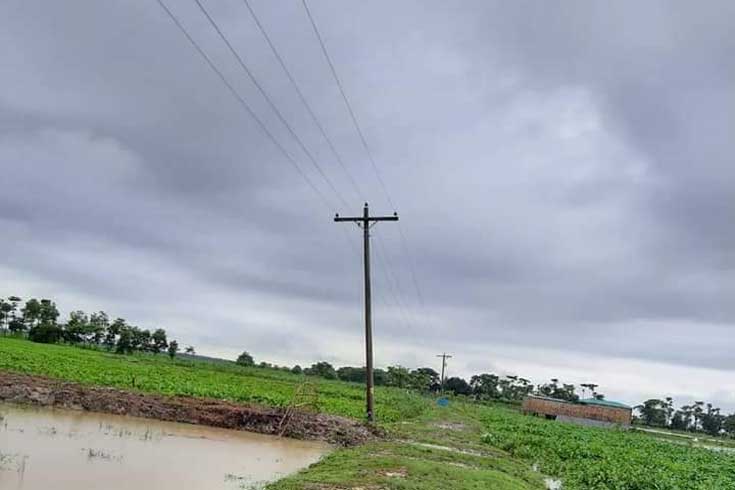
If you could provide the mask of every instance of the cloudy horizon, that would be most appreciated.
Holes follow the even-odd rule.
[[[193,1],[165,2],[329,202],[326,206],[222,84],[155,1],[127,2],[11,0],[0,7],[0,220],[6,239],[0,243],[0,296],[50,297],[63,309],[102,310],[148,329],[161,327],[202,354],[233,358],[245,349],[261,360],[290,365],[326,360],[342,366],[363,363],[361,232],[353,224],[332,222],[333,214],[358,214],[365,199],[377,214],[399,213],[401,223],[378,223],[373,238],[376,365],[438,366],[437,353],[450,352],[449,374],[516,373],[541,384],[554,376],[573,383],[596,382],[609,398],[636,404],[649,397],[674,396],[678,404],[704,399],[735,412],[735,300],[735,144],[735,43],[733,2],[617,2],[351,2],[312,0],[308,2],[389,193],[387,197],[361,144],[300,1],[249,1],[348,169],[345,173],[309,116],[241,0],[201,0],[351,209],[347,210],[241,69]]]

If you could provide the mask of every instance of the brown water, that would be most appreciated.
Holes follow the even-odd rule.
[[[323,443],[293,440],[245,432],[137,418],[64,410],[31,408],[0,404],[0,490],[90,490],[103,488],[107,490],[128,489],[143,490],[254,489],[315,462],[330,449]]]

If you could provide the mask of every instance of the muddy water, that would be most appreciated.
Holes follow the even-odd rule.
[[[142,490],[254,489],[315,462],[330,449],[326,444],[286,439],[271,436],[199,426],[86,412],[22,407],[0,404],[0,490],[87,490],[103,488],[107,490],[129,489]]]

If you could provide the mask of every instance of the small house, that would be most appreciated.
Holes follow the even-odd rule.
[[[632,418],[632,408],[622,403],[608,400],[600,400],[595,398],[585,399],[575,402],[539,396],[529,395],[523,401],[522,409],[524,413],[543,416],[549,419],[578,423],[583,425],[600,426],[630,426]]]

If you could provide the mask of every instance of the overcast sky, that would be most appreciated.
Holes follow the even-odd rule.
[[[452,352],[449,375],[488,372],[525,375],[538,383],[557,376],[568,382],[597,382],[609,397],[636,404],[646,397],[673,395],[679,403],[702,398],[735,410],[735,8],[733,1],[686,2],[358,1],[312,0],[309,4],[401,221],[377,225],[373,230],[376,364],[439,367],[436,353]],[[233,357],[246,348],[259,360],[304,365],[318,360],[357,365],[363,362],[361,235],[356,226],[332,221],[333,214],[360,214],[363,197],[377,214],[394,212],[363,149],[300,0],[250,0],[255,11],[346,165],[343,170],[306,111],[241,0],[201,0],[350,207],[346,209],[262,98],[192,0],[168,0],[169,7],[328,200],[327,206],[257,126],[154,0],[87,1],[4,0],[0,12],[0,294],[54,298],[66,315],[70,309],[103,310],[145,328],[161,328],[205,354]],[[410,275],[413,262],[421,298]]]

